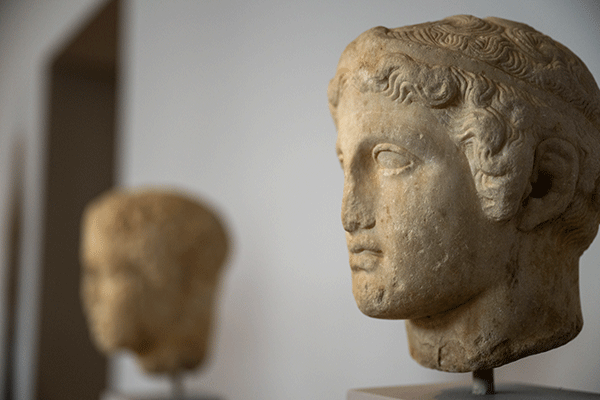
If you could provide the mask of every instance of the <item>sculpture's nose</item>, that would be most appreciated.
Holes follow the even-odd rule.
[[[343,197],[342,202],[342,223],[345,230],[350,233],[360,229],[369,229],[375,227],[375,218],[373,214],[372,208],[373,195],[368,193],[359,183],[357,179],[350,177],[345,180]]]

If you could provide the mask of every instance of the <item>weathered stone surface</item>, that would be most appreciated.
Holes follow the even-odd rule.
[[[576,336],[583,326],[578,287],[578,259],[597,234],[600,212],[600,90],[584,63],[565,47],[524,24],[496,18],[479,19],[471,16],[454,16],[441,21],[393,29],[377,27],[362,34],[345,49],[328,91],[329,106],[338,131],[337,150],[345,176],[341,216],[348,244],[354,296],[362,313],[375,318],[406,319],[411,356],[424,366],[441,370],[462,372],[496,367],[565,344]]]
[[[176,193],[158,190],[136,191],[115,190],[105,193],[87,206],[82,219],[81,244],[81,298],[93,340],[100,351],[109,354],[119,349],[127,349],[135,352],[143,368],[149,372],[175,372],[196,367],[204,358],[207,351],[212,315],[212,310],[217,280],[227,252],[227,238],[223,224],[215,213],[196,201]]]

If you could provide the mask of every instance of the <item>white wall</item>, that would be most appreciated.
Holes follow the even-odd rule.
[[[194,191],[217,206],[225,215],[235,243],[229,266],[223,277],[212,357],[204,368],[185,377],[188,389],[220,394],[229,399],[344,399],[347,388],[422,383],[455,379],[468,380],[468,375],[436,372],[421,367],[408,356],[404,322],[373,320],[362,315],[354,304],[340,212],[342,177],[334,152],[335,132],[327,107],[326,89],[343,48],[362,31],[377,25],[396,27],[461,13],[498,16],[525,22],[568,46],[584,60],[600,81],[600,12],[596,1],[521,1],[387,1],[357,0],[284,2],[275,0],[243,1],[168,1],[136,0],[128,3],[121,123],[123,133],[120,165],[122,185],[168,184]],[[96,1],[57,0],[50,2],[25,1],[16,7],[19,27],[0,8],[0,137],[4,145],[11,130],[4,121],[17,118],[6,109],[24,109],[22,116],[33,140],[41,140],[41,119],[40,62],[74,17],[84,15]],[[564,347],[498,368],[496,378],[600,392],[600,297],[599,240],[585,255],[580,269],[585,325],[579,337]],[[167,381],[143,376],[129,356],[120,356],[114,364],[110,385],[124,391],[167,390]],[[41,163],[31,161],[30,193],[37,193]],[[18,32],[20,47],[10,46],[11,61],[4,61],[4,51]],[[30,231],[36,227],[35,204],[31,204]],[[15,57],[25,54],[23,71],[17,71]],[[35,247],[27,265],[34,270]],[[23,97],[21,108],[10,93]],[[0,160],[7,156],[0,148]]]

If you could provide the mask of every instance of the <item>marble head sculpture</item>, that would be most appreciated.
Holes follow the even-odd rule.
[[[80,257],[82,266],[81,297],[93,341],[99,350],[108,355],[122,348],[134,351],[145,371],[174,373],[181,370],[194,368],[202,362],[207,351],[217,279],[227,253],[227,239],[225,229],[215,213],[196,201],[176,193],[156,190],[142,191],[113,190],[101,195],[86,207],[82,221]]]
[[[337,150],[344,173],[342,220],[348,245],[354,297],[360,310],[371,318],[406,319],[410,353],[423,366],[445,371],[464,372],[492,368],[566,344],[578,334],[583,324],[578,285],[578,261],[597,233],[600,207],[600,92],[594,79],[581,60],[562,45],[526,25],[502,19],[455,16],[439,21],[392,29],[376,27],[360,35],[344,51],[328,90],[329,106],[338,131]]]

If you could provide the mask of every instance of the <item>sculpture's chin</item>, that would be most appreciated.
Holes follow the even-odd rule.
[[[358,307],[361,312],[367,316],[372,318],[385,319],[396,319],[393,314],[388,311],[390,310],[384,310],[379,307],[375,307],[371,304],[367,305],[359,302],[357,302]]]
[[[103,354],[107,356],[117,351],[120,346],[114,342],[110,341],[105,337],[95,335],[93,338],[93,342],[97,350]]]
[[[118,321],[109,319],[103,319],[99,317],[88,321],[92,340],[96,348],[105,355],[109,355],[120,350],[129,350],[138,353],[151,351],[155,345],[154,340],[149,337],[143,332],[139,330],[137,325],[132,323],[128,324],[121,320]]]
[[[392,296],[390,296],[389,291],[384,288],[380,288],[373,293],[365,292],[354,293],[355,300],[358,307],[361,312],[369,317],[381,319],[407,319],[412,318],[415,312],[411,312],[411,309],[401,304],[397,301],[392,301]]]
[[[402,291],[397,287],[385,287],[381,286],[373,290],[366,290],[363,286],[362,290],[354,288],[353,292],[357,306],[362,313],[373,318],[384,319],[407,320],[427,318],[433,316],[445,314],[450,309],[460,306],[460,303],[455,304],[451,301],[443,302],[430,300],[421,296],[412,296],[408,293]]]
[[[398,308],[387,305],[369,303],[357,302],[360,311],[367,316],[374,318],[381,319],[404,320],[406,319],[419,318],[414,312],[406,312],[406,310],[402,308]]]
[[[133,343],[131,339],[119,334],[119,332],[111,331],[108,332],[104,331],[96,331],[94,334],[94,341],[97,348],[103,353],[108,355],[117,351],[120,349],[131,348]]]
[[[117,350],[123,344],[119,337],[120,336],[118,330],[116,330],[114,326],[107,325],[103,325],[98,323],[95,323],[90,325],[93,340],[95,345],[102,353],[107,354],[111,353]]]

